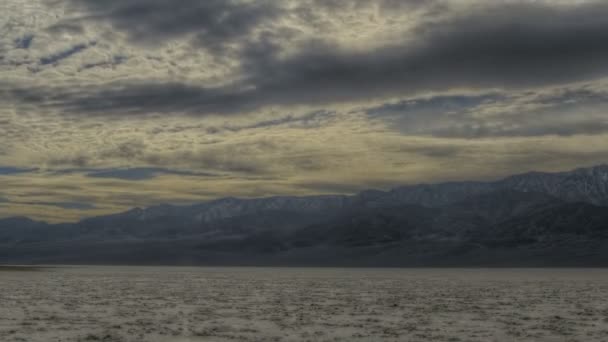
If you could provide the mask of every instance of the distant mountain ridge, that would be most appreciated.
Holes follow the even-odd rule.
[[[501,180],[492,182],[455,182],[432,184],[424,184],[398,187],[386,192],[377,192],[376,195],[383,203],[394,202],[413,204],[419,204],[432,207],[444,205],[462,200],[468,197],[503,189],[525,192],[534,192],[547,194],[568,201],[576,201],[585,202],[597,205],[608,205],[608,165],[600,165],[589,168],[582,168],[567,172],[552,173],[534,172],[511,176]]]
[[[341,195],[308,196],[302,197],[278,196],[274,197],[251,199],[225,198],[189,206],[158,205],[144,209],[137,208],[116,215],[135,215],[142,221],[169,214],[180,216],[189,216],[199,221],[209,222],[219,219],[267,210],[282,210],[304,212],[313,212],[331,209],[340,209],[353,205],[376,206],[392,206],[400,204],[415,204],[431,207],[441,206],[463,200],[469,197],[500,190],[514,190],[524,192],[544,193],[566,201],[578,201],[598,205],[608,205],[608,164],[594,167],[577,169],[571,172],[551,173],[534,172],[513,176],[494,182],[455,182],[432,184],[424,184],[398,187],[388,191],[374,190],[367,190],[353,196]]]
[[[608,265],[608,165],[557,173],[534,172],[513,176],[494,182],[457,182],[403,186],[388,191],[368,190],[352,196],[334,195],[297,197],[283,196],[253,199],[225,198],[187,206],[161,205],[145,208],[136,208],[117,214],[88,218],[76,223],[52,225],[23,218],[0,219],[0,262],[27,263],[109,263],[342,265],[403,266],[408,265],[468,265],[477,263],[493,265]]]

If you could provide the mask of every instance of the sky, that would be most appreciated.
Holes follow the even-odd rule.
[[[187,204],[228,196],[257,197],[280,195],[349,194],[367,188],[387,189],[398,185],[463,180],[491,180],[530,170],[555,171],[608,163],[608,1],[583,1],[303,0],[1,0],[0,5],[0,217],[21,216],[52,222],[62,222],[162,203]]]

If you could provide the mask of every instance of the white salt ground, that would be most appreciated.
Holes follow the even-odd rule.
[[[608,270],[600,269],[372,269],[250,268],[92,267],[60,267],[34,272],[0,271],[0,341],[55,342],[90,341],[123,342],[279,341],[608,341]]]

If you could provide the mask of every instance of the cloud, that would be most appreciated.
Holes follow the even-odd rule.
[[[13,88],[9,86],[0,87],[0,97],[4,88],[5,100],[14,99],[22,103],[40,106],[76,114],[113,116],[111,115],[147,115],[156,113],[189,114],[232,114],[244,111],[250,111],[258,107],[252,94],[230,90],[226,88],[206,88],[201,86],[173,83],[126,84],[122,82],[104,85],[84,87],[76,89],[68,87]]]
[[[46,56],[40,58],[39,62],[41,65],[45,65],[57,63],[64,59],[69,58],[69,57],[78,53],[86,49],[91,45],[95,45],[97,43],[93,42],[89,44],[82,43],[74,45],[65,50]]]
[[[272,49],[272,44],[253,45],[244,58],[247,81],[255,87],[255,98],[261,98],[272,103],[322,103],[433,91],[445,91],[456,88],[514,88],[540,86],[591,79],[608,75],[608,45],[601,43],[608,39],[608,5],[601,3],[584,3],[577,6],[551,6],[539,3],[520,2],[516,4],[490,5],[466,14],[421,25],[415,29],[412,36],[384,46],[360,50],[337,47],[328,42],[313,42],[301,47],[299,53],[286,57],[281,57],[277,48]]]
[[[86,63],[81,66],[80,71],[88,69],[99,68],[114,68],[119,65],[124,63],[128,60],[128,56],[119,55],[115,55],[105,60],[93,62]]]
[[[82,168],[86,167],[91,161],[89,156],[81,155],[76,155],[78,156],[56,157],[48,161],[49,166],[74,166]]]
[[[8,167],[0,167],[0,176],[5,175],[12,175],[28,173],[34,172],[38,170],[39,169],[33,168],[28,168]]]
[[[402,100],[367,109],[366,113],[372,119],[385,121],[404,134],[413,135],[430,135],[438,137],[472,138],[495,137],[515,137],[553,135],[602,134],[608,132],[608,94],[605,90],[586,87],[568,87],[563,89],[539,91],[461,95],[442,95]]]
[[[395,150],[398,152],[403,152],[432,158],[437,159],[441,159],[450,160],[455,158],[465,153],[466,149],[460,146],[446,145],[426,145],[419,146],[403,145],[405,146],[400,146]]]
[[[198,151],[181,151],[177,153],[173,153],[151,154],[146,156],[146,160],[155,165],[167,165],[186,164],[197,169],[206,170],[210,170],[212,176],[217,173],[226,173],[254,176],[267,175],[274,165],[270,165],[267,160],[255,156],[265,153],[257,148],[253,142],[251,146],[225,146]]]
[[[83,5],[91,12],[83,20],[107,20],[136,40],[168,40],[190,34],[195,36],[221,58],[224,51],[216,46],[238,41],[238,50],[228,56],[236,66],[224,77],[230,81],[212,85],[171,80],[129,81],[111,82],[78,88],[45,86],[9,89],[6,96],[25,103],[51,107],[78,114],[137,115],[153,113],[184,113],[197,115],[249,113],[266,106],[319,105],[375,99],[457,89],[515,89],[553,85],[596,79],[608,75],[608,8],[604,2],[584,2],[573,4],[559,4],[544,2],[492,3],[451,10],[451,15],[435,15],[423,20],[396,39],[388,40],[382,44],[359,47],[336,45],[332,40],[303,36],[298,39],[286,39],[279,29],[253,34],[254,29],[262,24],[289,17],[272,2],[199,1],[189,0],[176,4],[159,0],[98,1],[72,0],[75,4]]]
[[[33,201],[11,201],[12,205],[33,206],[54,207],[62,209],[71,210],[86,211],[96,209],[96,207],[94,204],[82,202],[55,202]]]
[[[600,1],[532,0],[515,1],[379,0],[224,0],[29,0],[0,0],[0,23],[0,154],[4,168],[0,168],[0,186],[6,199],[44,203],[92,203],[96,209],[82,211],[51,206],[8,203],[1,207],[0,216],[19,214],[59,221],[165,202],[193,202],[227,196],[256,196],[344,192],[409,183],[467,179],[485,179],[530,170],[559,170],[606,162],[608,114],[608,4]]]
[[[146,145],[143,141],[139,140],[131,140],[124,142],[118,144],[118,145],[101,151],[101,158],[117,158],[129,160],[133,160],[139,158],[143,156],[146,150]]]
[[[497,101],[504,100],[504,96],[492,93],[491,94],[469,95],[443,95],[428,97],[416,98],[389,103],[367,109],[366,112],[372,119],[381,119],[388,122],[401,131],[406,134],[435,135],[440,135],[443,130],[453,129],[455,125],[461,125],[466,124],[473,125],[472,121],[480,121],[484,124],[484,120],[476,120],[473,118],[469,118],[469,114],[484,103],[494,103]]]
[[[140,168],[116,169],[94,171],[86,174],[87,177],[98,178],[111,178],[136,181],[147,180],[152,179],[164,174],[169,175],[191,176],[202,177],[214,177],[215,175],[208,173],[173,170],[161,168],[152,168],[138,167]]]
[[[15,47],[18,49],[29,49],[33,40],[36,37],[32,34],[27,34],[23,36],[18,38],[14,39]]]
[[[358,192],[372,188],[389,188],[397,184],[389,182],[384,183],[380,182],[371,184],[367,184],[364,186],[360,184],[353,184],[325,181],[311,181],[309,182],[304,182],[296,184],[295,186],[300,188],[319,193],[324,194],[354,194]]]
[[[221,128],[221,129],[235,132],[246,130],[279,126],[283,126],[305,128],[313,128],[321,126],[324,121],[336,114],[336,111],[320,110],[310,112],[300,116],[289,115],[273,119],[260,121],[246,125],[228,125]]]
[[[162,0],[108,0],[104,1],[86,0],[70,0],[74,5],[89,10],[85,20],[107,21],[111,22],[114,28],[127,32],[132,40],[139,43],[158,44],[174,38],[191,37],[200,47],[210,50],[222,50],[230,44],[245,38],[256,28],[263,23],[278,17],[282,13],[277,2],[264,0],[256,1],[210,0],[181,0],[177,2]]]
[[[74,202],[34,202],[29,204],[33,205],[37,205],[57,207],[62,209],[75,210],[83,210],[83,211],[95,209],[96,207],[95,205],[90,203]]]

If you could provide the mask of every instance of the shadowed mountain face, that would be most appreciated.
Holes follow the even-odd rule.
[[[162,205],[143,209],[138,208],[119,214],[86,219],[72,224],[51,225],[22,218],[0,219],[0,261],[14,263],[87,263],[287,265],[410,266],[541,266],[608,265],[608,165],[562,173],[531,173],[514,176],[495,182],[469,182],[406,186],[387,191],[370,190],[351,196],[276,197],[257,199],[228,198],[189,206]]]

